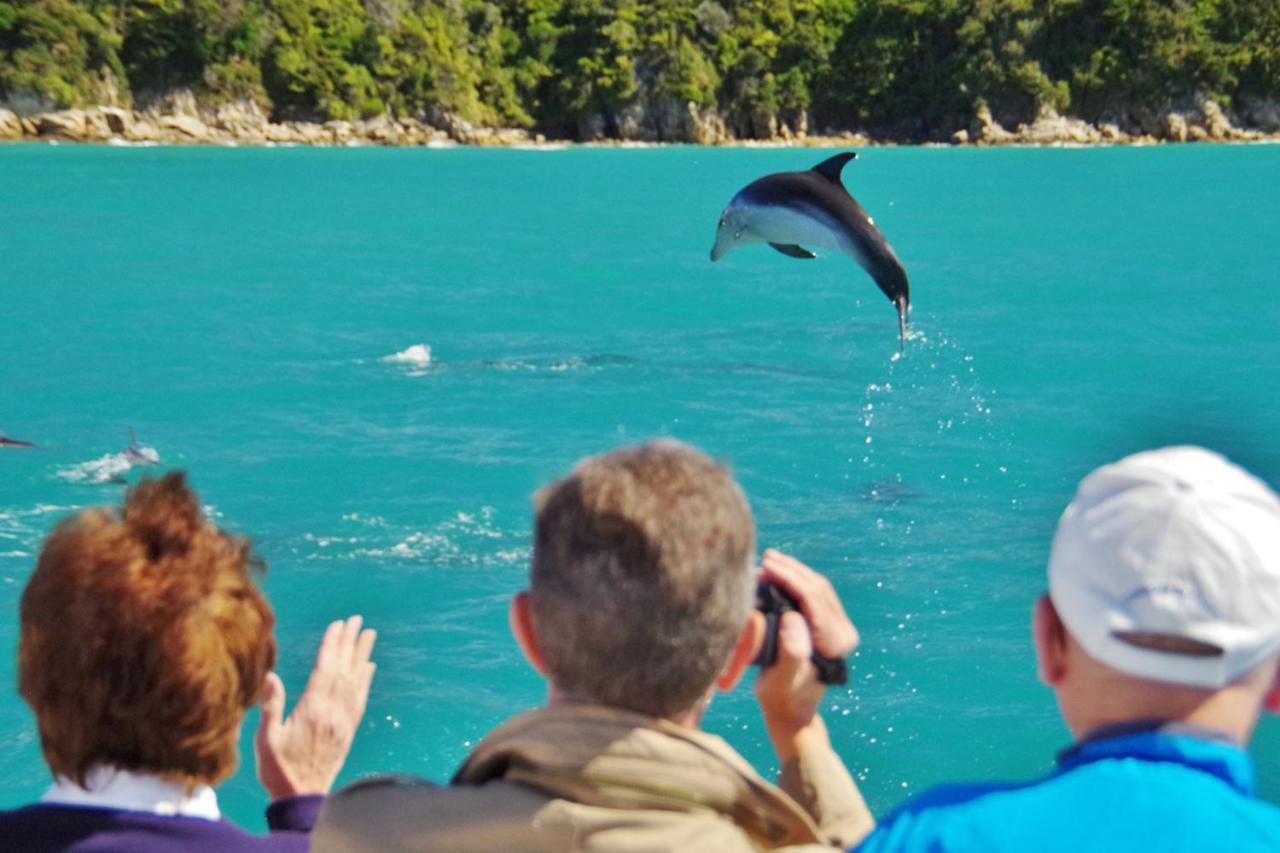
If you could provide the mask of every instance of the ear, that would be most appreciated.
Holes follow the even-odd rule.
[[[1280,667],[1277,667],[1276,672],[1268,689],[1264,696],[1263,708],[1267,711],[1274,714],[1280,714]]]
[[[737,641],[725,666],[716,678],[715,687],[722,692],[726,692],[734,688],[757,656],[764,637],[765,623],[763,614],[753,609]]]
[[[509,610],[509,622],[512,633],[526,659],[535,671],[544,677],[548,675],[547,669],[535,632],[531,608],[532,602],[530,592],[521,590],[513,597]]]
[[[1042,683],[1050,687],[1056,687],[1061,683],[1067,672],[1067,643],[1066,630],[1049,597],[1046,593],[1038,598],[1034,606],[1032,618],[1032,630],[1037,662],[1037,674]]]

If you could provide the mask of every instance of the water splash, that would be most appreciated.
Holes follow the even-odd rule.
[[[400,564],[405,562],[430,566],[446,565],[469,566],[518,564],[528,558],[527,531],[520,529],[506,529],[497,524],[495,508],[483,505],[475,512],[459,511],[430,525],[408,525],[390,521],[380,516],[355,513],[343,514],[341,531],[329,533],[305,533],[294,544],[295,552],[307,560],[372,560]]]
[[[56,476],[68,482],[89,485],[97,485],[125,482],[124,475],[137,465],[159,465],[160,457],[155,448],[148,446],[138,448],[106,455],[57,470]]]
[[[422,376],[432,364],[433,359],[431,347],[424,343],[417,343],[410,346],[403,350],[380,359],[384,363],[394,364],[406,367],[410,376]]]

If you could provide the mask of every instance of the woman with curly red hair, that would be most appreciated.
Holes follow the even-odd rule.
[[[0,849],[38,853],[84,849],[146,853],[165,851],[303,851],[322,803],[343,764],[363,713],[375,665],[369,660],[376,635],[355,616],[328,626],[304,694],[286,720],[284,686],[275,672],[274,614],[253,579],[249,541],[224,533],[206,519],[180,471],[130,489],[122,509],[92,508],[65,519],[48,535],[22,598],[18,669],[20,693],[35,712],[44,757],[56,781],[38,804],[0,813]],[[213,787],[235,772],[240,727],[247,708],[261,702],[261,722],[255,741],[258,775],[271,801],[267,808],[268,836],[254,836],[221,819]]]

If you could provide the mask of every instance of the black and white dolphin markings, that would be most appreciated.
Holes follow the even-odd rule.
[[[6,437],[3,433],[0,433],[0,447],[9,447],[34,449],[38,446],[32,443],[16,439]]]
[[[739,245],[766,242],[777,251],[792,257],[807,259],[816,257],[804,244],[848,254],[866,271],[897,309],[901,347],[910,308],[909,283],[904,267],[872,219],[841,183],[840,175],[844,165],[857,156],[855,152],[844,152],[829,158],[808,171],[774,173],[753,181],[737,193],[722,212],[710,258],[714,262]]]

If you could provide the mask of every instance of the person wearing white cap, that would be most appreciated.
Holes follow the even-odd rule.
[[[1244,751],[1263,710],[1280,712],[1280,499],[1262,482],[1215,453],[1193,447],[1173,447],[1134,455],[1090,473],[1059,521],[1049,561],[1049,593],[1036,603],[1032,625],[1040,678],[1053,691],[1076,744],[1059,755],[1055,772],[1026,784],[945,785],[918,796],[887,817],[858,847],[858,851],[1065,851],[1280,850],[1280,809],[1255,798],[1252,763]]]

